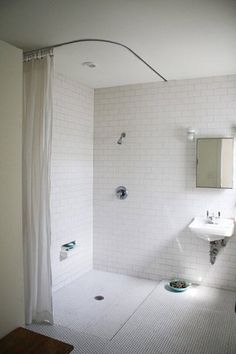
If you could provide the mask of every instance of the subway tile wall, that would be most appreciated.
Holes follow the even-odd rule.
[[[191,127],[197,130],[199,136],[231,136],[235,135],[236,117],[236,75],[201,79],[152,83],[101,89],[95,89],[94,155],[94,268],[102,270],[127,274],[152,279],[169,279],[175,277],[183,277],[195,282],[223,288],[236,289],[236,234],[232,237],[227,245],[218,256],[215,265],[209,264],[209,246],[206,241],[199,239],[189,232],[187,227],[194,216],[205,214],[207,209],[216,212],[220,210],[223,217],[235,217],[236,190],[200,189],[195,188],[195,143],[188,141],[186,136],[187,128]],[[121,201],[115,197],[115,188],[120,185],[127,186],[129,193],[128,199]],[[127,133],[122,145],[116,143],[122,131]]]
[[[93,229],[93,114],[94,90],[83,85],[60,74],[56,74],[54,88],[54,106],[52,148],[51,185],[51,208],[52,230],[52,263],[53,285],[54,290],[59,288],[70,282],[86,271],[92,268]],[[61,245],[75,239],[78,243],[77,253],[60,262],[60,253]]]

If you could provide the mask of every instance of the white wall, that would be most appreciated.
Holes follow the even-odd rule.
[[[22,128],[22,51],[1,41],[0,42],[0,137],[0,238],[1,242],[0,255],[0,338],[18,326],[23,325],[24,320],[23,270],[22,229],[22,215],[21,174]]]
[[[236,289],[236,236],[233,237],[218,257],[214,266],[209,263],[209,248],[207,242],[198,239],[188,231],[187,226],[194,216],[204,214],[207,209],[216,211],[220,210],[224,217],[234,217],[235,190],[195,189],[195,143],[187,141],[186,132],[188,127],[195,128],[200,136],[231,136],[235,125],[236,109],[236,76],[210,78],[135,85],[95,90],[95,116],[94,165],[94,267],[98,269],[154,279],[163,279],[177,276],[184,277],[197,282],[201,279],[208,285]],[[126,185],[129,191],[129,197],[123,201],[118,200],[113,192],[118,185]],[[116,142],[123,130],[127,135],[122,145],[117,145]]]
[[[54,89],[54,108],[52,146],[51,207],[52,219],[52,253],[53,287],[57,289],[76,278],[83,273],[92,268],[92,245],[93,241],[92,237],[93,219],[93,108],[94,90],[87,87],[62,75],[56,74]],[[79,248],[77,253],[62,262],[59,257],[61,245],[73,240],[77,240]]]

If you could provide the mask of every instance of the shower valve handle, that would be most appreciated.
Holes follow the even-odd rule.
[[[122,186],[120,186],[116,188],[116,195],[118,199],[123,200],[127,198],[128,194],[128,189],[127,191],[126,187]]]

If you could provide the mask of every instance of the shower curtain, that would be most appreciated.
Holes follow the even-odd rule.
[[[24,55],[24,107],[23,130],[23,226],[24,248],[25,292],[25,307],[26,323],[38,322],[39,323],[46,322],[53,323],[52,290],[51,262],[50,253],[51,224],[50,221],[50,168],[51,152],[52,130],[52,90],[54,65],[53,50],[43,50]]]

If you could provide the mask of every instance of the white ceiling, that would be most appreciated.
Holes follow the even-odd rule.
[[[127,45],[169,80],[230,74],[236,74],[236,0],[39,0],[0,0],[0,38],[21,48],[27,50],[83,38],[97,38],[113,40]],[[65,74],[71,76],[92,87],[102,87],[160,80],[157,76],[122,47],[100,43],[82,43],[63,47],[56,49],[56,70]],[[85,61],[94,61],[98,66],[94,69],[85,68],[80,64]]]
[[[104,43],[91,42],[89,43],[82,43],[56,48],[55,53],[55,65],[56,71],[60,72],[70,77],[73,77],[77,79],[81,82],[91,87],[97,88],[100,87],[107,87],[154,81],[163,81],[159,77],[133,55],[128,50],[118,46]],[[96,63],[96,68],[92,69],[81,64],[90,61]]]

